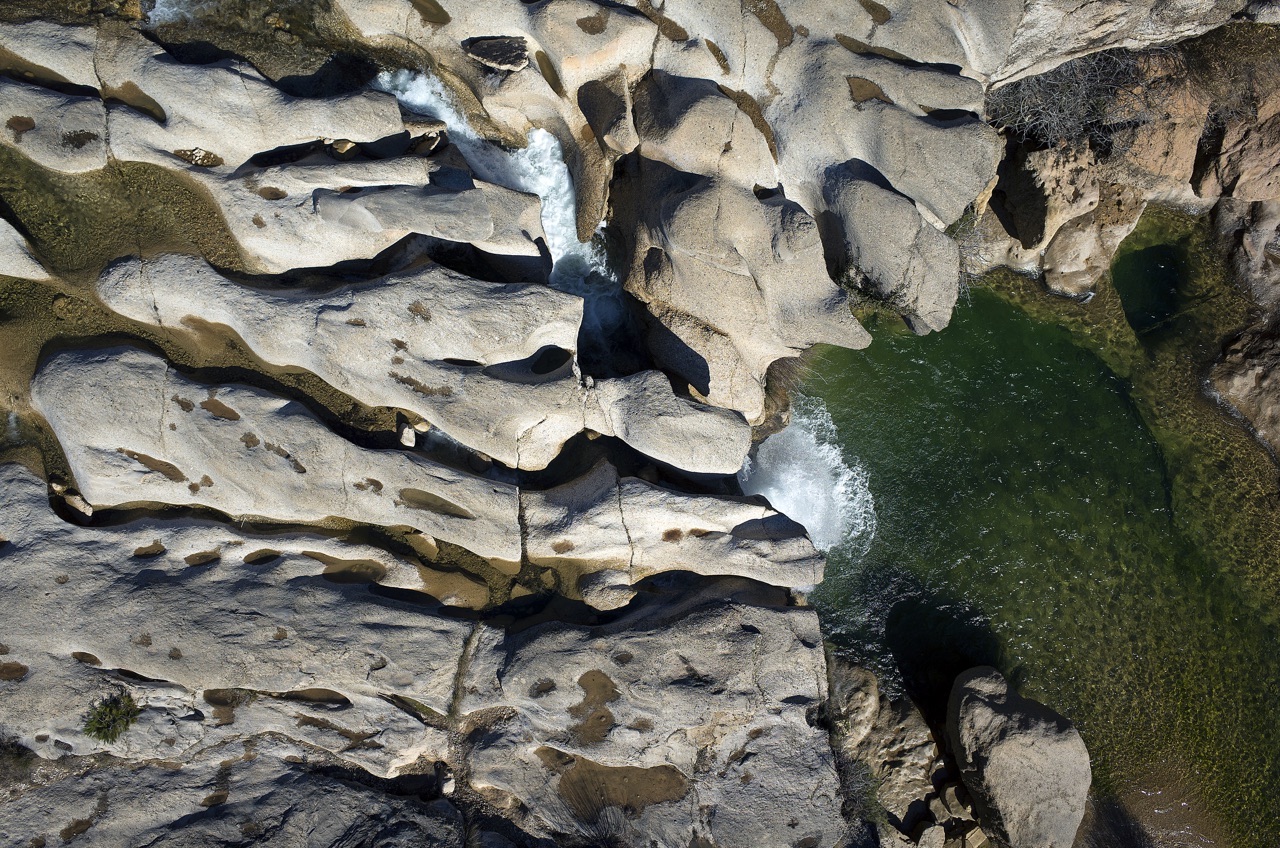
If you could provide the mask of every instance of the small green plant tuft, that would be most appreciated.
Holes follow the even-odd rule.
[[[142,712],[129,693],[116,693],[96,702],[90,710],[85,722],[84,730],[87,735],[106,743],[112,743],[135,722]]]

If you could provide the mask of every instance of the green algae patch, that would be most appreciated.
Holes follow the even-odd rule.
[[[1280,834],[1280,804],[1273,790],[1280,778],[1280,716],[1273,703],[1280,686],[1280,555],[1280,482],[1268,452],[1205,392],[1207,370],[1228,337],[1253,320],[1252,306],[1225,275],[1205,221],[1153,208],[1117,254],[1115,280],[1105,279],[1088,303],[1053,296],[1028,279],[1008,272],[989,275],[962,301],[949,330],[923,338],[897,331],[901,320],[867,311],[874,342],[865,352],[820,349],[803,391],[826,402],[848,462],[864,466],[876,504],[877,532],[865,556],[837,549],[830,556],[826,581],[813,596],[836,650],[897,680],[926,708],[945,693],[954,671],[981,662],[995,663],[1026,693],[1076,720],[1093,756],[1095,794],[1119,799],[1144,823],[1179,821],[1205,836],[1249,848],[1271,848]]]
[[[77,282],[92,281],[112,259],[145,251],[144,256],[170,251],[204,255],[210,262],[223,268],[242,269],[244,265],[240,252],[212,198],[202,187],[178,174],[153,165],[114,161],[102,170],[78,174],[64,174],[41,167],[11,147],[0,147],[0,200],[32,244],[38,258],[52,273]]]
[[[1097,356],[1128,382],[1130,395],[1165,456],[1178,525],[1202,550],[1213,551],[1217,564],[1269,599],[1263,613],[1273,624],[1280,620],[1280,472],[1266,450],[1233,416],[1206,393],[1206,378],[1227,341],[1254,321],[1257,309],[1231,279],[1218,256],[1207,222],[1169,209],[1151,208],[1115,256],[1112,275],[1099,282],[1096,295],[1087,303],[1054,297],[1027,278],[1003,272],[989,277],[991,289],[1035,318],[1067,328],[1073,342]]]

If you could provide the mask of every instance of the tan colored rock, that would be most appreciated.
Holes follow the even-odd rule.
[[[993,667],[980,667],[964,672],[953,685],[948,712],[947,738],[984,829],[1009,848],[1071,848],[1083,817],[1091,779],[1089,755],[1077,730],[1069,721],[1039,703],[1019,696]]]
[[[723,585],[709,594],[692,595],[675,604],[649,606],[612,624],[591,628],[551,623],[515,635],[483,630],[467,670],[462,711],[469,722],[486,729],[469,736],[470,785],[490,802],[513,811],[534,834],[573,833],[586,823],[616,823],[623,842],[656,840],[661,844],[687,844],[697,833],[716,844],[783,845],[806,839],[823,846],[833,844],[846,826],[839,815],[839,789],[824,730],[810,726],[805,712],[825,699],[824,661],[816,615],[810,610],[765,605],[745,587],[725,601]]]
[[[1241,201],[1259,201],[1280,200],[1280,93],[1273,92],[1259,105],[1256,117],[1246,122],[1232,122],[1227,125],[1207,172],[1195,183],[1196,193],[1202,197],[1229,196]]]
[[[876,802],[883,808],[892,827],[905,838],[914,833],[925,818],[928,797],[935,792],[932,777],[941,764],[942,754],[923,716],[906,696],[891,697],[881,689],[877,678],[868,670],[849,665],[836,658],[831,667],[831,704],[837,718],[835,740],[841,755],[850,762],[862,763],[872,776]]]
[[[1214,388],[1220,397],[1231,405],[1248,423],[1258,437],[1274,450],[1280,449],[1280,348],[1274,328],[1268,326],[1248,332],[1227,350],[1222,360],[1213,370],[1211,377]]]
[[[1043,257],[1044,282],[1052,291],[1073,296],[1083,295],[1091,290],[1096,280],[1109,271],[1112,259],[1118,246],[1136,227],[1146,203],[1139,192],[1128,187],[1106,184],[1101,187],[1098,205],[1094,210],[1063,225],[1046,247]]]
[[[1256,302],[1265,309],[1273,311],[1280,305],[1280,200],[1251,203],[1225,199],[1215,207],[1214,218],[1216,227],[1224,243],[1229,245],[1230,259],[1237,280],[1247,285]]]
[[[115,348],[104,351],[63,353],[44,363],[32,386],[32,402],[58,435],[84,498],[96,508],[134,503],[153,503],[201,506],[235,517],[257,517],[280,522],[322,522],[331,515],[380,526],[407,525],[501,563],[520,561],[515,488],[466,475],[410,453],[362,449],[333,434],[299,404],[243,385],[200,385],[172,371],[162,359],[131,349]]]

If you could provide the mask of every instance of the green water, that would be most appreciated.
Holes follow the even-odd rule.
[[[1094,759],[1096,795],[1124,798],[1140,821],[1167,832],[1161,844],[1200,844],[1173,834],[1180,829],[1226,832],[1229,844],[1275,848],[1280,837],[1280,640],[1269,605],[1193,540],[1173,470],[1129,388],[1061,325],[1035,321],[991,291],[976,290],[943,333],[920,338],[898,332],[881,322],[867,351],[822,349],[804,391],[825,401],[847,459],[865,466],[876,505],[878,528],[870,549],[860,556],[834,551],[816,601],[836,647],[900,683],[936,719],[955,671],[982,661],[998,665],[1029,694],[1076,720]],[[1133,323],[1154,327],[1171,314],[1168,280],[1156,280],[1154,292],[1129,293]],[[1134,261],[1169,262],[1167,250]]]

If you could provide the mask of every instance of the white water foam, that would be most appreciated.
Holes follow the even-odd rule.
[[[841,450],[833,420],[821,399],[797,394],[793,400],[791,424],[783,431],[766,439],[739,476],[744,492],[764,495],[773,507],[804,526],[817,548],[825,552],[840,549],[854,556],[864,555],[874,537],[877,524],[874,500],[865,469],[855,460],[851,465]]]
[[[555,288],[584,298],[584,326],[600,335],[617,326],[625,316],[617,275],[610,269],[604,250],[595,242],[581,243],[577,237],[576,191],[558,139],[546,130],[535,128],[529,133],[525,149],[506,150],[479,136],[453,101],[443,82],[429,74],[404,71],[380,73],[374,87],[395,95],[408,110],[445,122],[450,137],[479,179],[541,198],[541,221],[553,263],[549,283]]]
[[[147,23],[151,26],[156,26],[191,21],[203,14],[212,10],[218,5],[219,0],[155,0],[154,6],[147,15]]]

